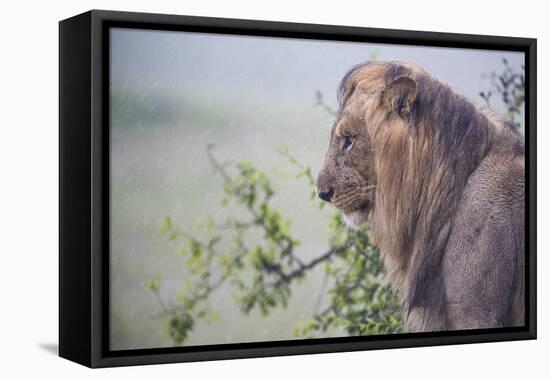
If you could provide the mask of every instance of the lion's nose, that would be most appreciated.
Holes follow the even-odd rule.
[[[332,196],[333,198],[334,190],[333,188],[328,188],[328,190],[319,190],[318,194],[319,198],[330,203]]]

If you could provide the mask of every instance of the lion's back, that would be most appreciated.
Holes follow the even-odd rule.
[[[446,301],[448,305],[448,328],[453,329],[484,328],[521,325],[524,321],[524,236],[525,214],[524,159],[523,154],[510,149],[489,154],[470,177],[463,193],[443,259],[443,272],[445,285]]]

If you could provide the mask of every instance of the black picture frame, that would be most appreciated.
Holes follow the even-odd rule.
[[[59,356],[90,367],[100,367],[256,357],[410,347],[532,339],[536,338],[536,61],[536,39],[396,30],[184,16],[92,10],[59,23],[59,120],[60,134],[59,191],[60,214],[59,237]],[[108,65],[109,61],[108,29],[114,26],[145,29],[172,30],[228,34],[349,41],[498,50],[520,51],[525,53],[526,94],[525,123],[527,165],[526,228],[526,323],[524,327],[481,330],[315,339],[114,351],[110,351],[108,346],[109,324],[109,135]]]

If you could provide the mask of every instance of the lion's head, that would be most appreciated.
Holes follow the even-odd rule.
[[[375,194],[381,166],[376,164],[377,150],[381,150],[385,147],[379,143],[383,140],[392,139],[398,144],[395,148],[386,150],[385,159],[392,159],[391,153],[404,153],[405,151],[399,139],[406,130],[407,119],[414,105],[417,92],[417,84],[412,77],[413,73],[422,71],[419,67],[404,64],[371,62],[354,68],[342,80],[339,91],[340,106],[337,118],[332,129],[329,149],[326,155],[324,166],[318,177],[318,194],[321,199],[329,202],[342,211],[349,225],[358,225],[367,221],[375,206],[376,198]]]

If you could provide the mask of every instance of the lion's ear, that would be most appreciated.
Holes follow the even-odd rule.
[[[412,78],[405,76],[400,76],[391,82],[382,92],[382,96],[384,103],[391,112],[394,112],[402,117],[406,116],[411,112],[417,93],[417,87],[416,83]]]

